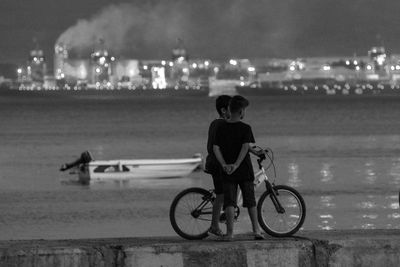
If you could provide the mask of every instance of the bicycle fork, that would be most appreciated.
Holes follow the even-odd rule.
[[[266,188],[270,193],[270,197],[275,207],[276,211],[280,214],[286,213],[285,212],[285,210],[280,203],[278,199],[278,197],[279,193],[275,190],[274,189],[272,184],[267,181],[266,182]]]

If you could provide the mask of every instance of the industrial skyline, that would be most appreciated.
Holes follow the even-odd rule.
[[[371,46],[383,44],[391,53],[400,53],[398,27],[400,20],[397,15],[400,3],[393,0],[381,1],[372,0],[338,1],[323,0],[295,1],[242,1],[238,0],[220,1],[183,1],[179,0],[165,1],[114,0],[80,1],[76,0],[66,1],[57,0],[23,1],[2,0],[0,4],[0,14],[3,18],[0,24],[0,34],[5,37],[0,45],[0,62],[20,63],[26,61],[26,54],[33,48],[35,38],[51,61],[56,41],[64,41],[78,54],[85,54],[92,49],[99,38],[104,38],[106,44],[114,53],[131,58],[145,59],[169,57],[178,37],[183,39],[192,57],[220,59],[234,57],[252,58],[257,57],[298,57],[364,54]]]

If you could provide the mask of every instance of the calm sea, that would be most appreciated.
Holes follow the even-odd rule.
[[[185,178],[177,179],[156,179],[109,183],[97,183],[86,186],[76,183],[76,177],[58,171],[61,164],[76,159],[83,150],[90,150],[96,159],[139,158],[171,158],[190,157],[196,153],[206,153],[205,144],[209,122],[216,117],[213,98],[201,97],[66,97],[0,97],[0,239],[123,237],[163,235],[168,236],[175,235],[169,223],[168,210],[173,197],[180,191],[190,186],[211,187],[211,178],[202,172],[196,172]],[[307,217],[303,229],[311,229],[400,228],[400,217],[398,195],[400,184],[400,97],[344,97],[316,96],[270,97],[249,97],[251,103],[244,121],[251,124],[258,144],[269,147],[274,151],[277,169],[277,183],[287,184],[296,187],[304,197],[307,205]],[[237,232],[246,232],[251,229],[244,211],[236,228]]]

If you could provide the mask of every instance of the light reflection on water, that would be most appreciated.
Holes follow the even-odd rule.
[[[297,189],[304,197],[307,207],[307,216],[303,229],[319,229],[323,230],[344,229],[361,229],[400,228],[400,216],[397,190],[396,186],[400,181],[400,159],[396,158],[386,163],[387,159],[377,160],[367,158],[362,162],[354,163],[351,159],[346,161],[334,158],[315,158],[314,169],[306,173],[303,160],[289,159],[278,167],[286,169],[287,179],[278,180],[276,184],[287,184]],[[141,181],[124,181],[109,183],[94,183],[90,185],[90,189],[121,188],[147,188],[151,187],[164,188],[185,188],[196,186],[207,188],[212,188],[211,180],[209,176],[201,172],[196,172],[189,177],[182,179],[145,179]],[[243,215],[244,224],[237,229],[247,230],[246,222],[247,218]],[[388,183],[393,185],[392,191],[387,190]],[[261,186],[257,189],[259,194],[265,189]],[[352,173],[351,179],[343,173]],[[278,179],[280,172],[285,172],[278,168]],[[385,166],[390,166],[387,170]]]
[[[364,169],[365,178],[364,182],[368,184],[373,184],[376,182],[377,178],[376,172],[375,169],[375,163],[372,161],[367,161],[364,165],[365,168]]]
[[[304,197],[307,207],[307,216],[303,229],[319,229],[323,230],[344,229],[361,229],[400,228],[400,216],[397,189],[396,185],[400,183],[400,157],[392,160],[367,158],[362,161],[355,159],[324,158],[314,158],[315,162],[311,167],[306,168],[305,164],[310,164],[310,159],[303,161],[305,159],[281,159],[282,164],[278,164],[278,179],[277,184],[287,184],[297,189]],[[194,186],[198,186],[210,189],[212,185],[210,177],[202,172],[195,172],[190,177],[175,179],[146,179],[139,181],[124,181],[109,183],[94,183],[88,186],[93,190],[111,188],[115,189],[122,188],[148,188],[153,187],[175,189],[179,188],[183,189]],[[261,185],[257,190],[258,195],[264,190]],[[245,222],[239,229],[247,230]],[[287,173],[286,180],[284,178],[280,173]],[[245,214],[242,219],[247,222]],[[388,185],[393,185],[389,190]]]
[[[335,208],[336,206],[336,204],[334,202],[334,196],[321,196],[321,205],[322,207],[331,208]]]
[[[321,172],[320,170],[321,178],[321,182],[324,183],[332,182],[334,177],[334,176],[331,169],[332,165],[331,163],[325,163],[325,161],[322,165]]]
[[[298,191],[304,196],[307,206],[307,216],[306,223],[309,227],[326,230],[339,229],[361,229],[400,228],[400,219],[398,187],[400,183],[400,158],[366,158],[362,161],[357,157],[345,159],[335,158],[325,158],[315,159],[315,169],[308,172],[301,172],[304,163],[300,160],[291,160],[287,162],[288,178],[288,184],[297,187]]]
[[[299,177],[299,165],[295,162],[290,162],[288,166],[288,170],[289,176],[288,185],[294,187],[300,187],[302,184],[302,182]]]
[[[392,177],[393,179],[393,180],[389,182],[395,185],[400,185],[400,158],[395,158],[397,159],[393,159],[388,175]]]

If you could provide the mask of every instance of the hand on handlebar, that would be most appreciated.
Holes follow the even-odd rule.
[[[268,150],[266,148],[265,150],[258,146],[252,146],[250,150],[253,154],[259,157],[263,155],[264,155],[264,158],[267,152],[268,154]]]

